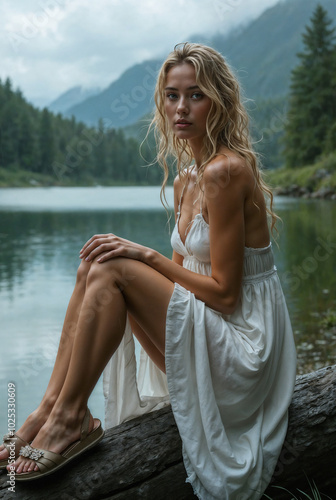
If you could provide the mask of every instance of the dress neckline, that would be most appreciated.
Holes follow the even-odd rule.
[[[179,228],[179,221],[181,213],[181,209],[182,201],[185,189],[188,184],[188,182],[186,182],[183,187],[180,198],[178,208],[176,224],[178,236],[184,248],[186,248],[186,243],[189,235],[192,230],[192,228],[197,217],[201,217],[201,219],[208,227],[208,225],[203,216],[202,209],[202,205],[203,193],[202,191],[202,195],[200,198],[200,212],[196,214],[192,220],[187,224],[185,234],[185,239],[183,243],[181,235]],[[194,203],[195,204],[197,200],[197,198]]]
[[[202,213],[201,212],[195,215],[193,219],[188,223],[187,228],[187,230],[190,225],[190,228],[187,233],[184,241],[183,243],[178,224],[180,216],[180,210],[177,214],[177,218],[175,226],[176,226],[176,231],[180,241],[184,248],[186,249],[186,244],[189,236],[192,231],[195,224],[195,222],[197,218],[203,222],[207,227],[209,227],[208,223],[205,220]]]
[[[177,220],[175,224],[177,234],[181,244],[187,250],[186,246],[187,240],[189,236],[192,231],[194,225],[197,218],[202,222],[206,225],[205,226],[209,228],[209,224],[208,223],[204,218],[202,213],[200,213],[196,214],[194,218],[193,218],[188,225],[192,224],[189,230],[186,235],[185,241],[183,243],[180,233],[178,225],[180,214],[178,211],[177,216]],[[272,242],[269,243],[269,244],[263,247],[249,247],[245,245],[244,246],[244,250],[246,254],[253,253],[265,253],[271,249],[272,247]]]

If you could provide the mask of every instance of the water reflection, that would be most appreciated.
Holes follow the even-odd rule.
[[[27,273],[31,275],[42,266],[49,267],[55,275],[60,274],[66,277],[71,270],[75,272],[79,262],[78,253],[84,242],[94,234],[113,232],[123,237],[131,239],[140,243],[153,246],[166,255],[171,255],[167,222],[167,216],[161,211],[93,212],[68,213],[32,212],[1,212],[0,239],[1,248],[0,265],[0,290],[5,289],[10,292],[18,285],[22,285]]]
[[[336,344],[336,337],[333,332],[321,330],[320,325],[323,313],[329,309],[336,309],[335,291],[336,287],[336,235],[334,230],[336,219],[336,205],[327,201],[299,200],[294,200],[279,211],[284,223],[280,240],[280,250],[276,251],[276,259],[279,273],[286,297],[296,338],[298,352],[299,372],[303,373],[335,362]]]
[[[73,287],[79,260],[78,253],[84,242],[94,234],[111,232],[145,245],[150,245],[167,256],[171,255],[166,213],[161,209],[160,211],[135,211],[119,212],[115,211],[75,212],[2,212],[0,223],[1,244],[0,267],[1,335],[0,372],[1,387],[0,428],[4,429],[6,425],[6,402],[5,387],[9,381],[15,381],[17,388],[18,427],[22,422],[25,415],[36,407],[44,392],[53,367],[65,312]],[[89,402],[97,417],[103,419],[103,400],[101,383],[98,384]]]

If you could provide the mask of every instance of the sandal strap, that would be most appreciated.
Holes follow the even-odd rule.
[[[34,460],[37,464],[39,468],[40,472],[44,472],[57,466],[61,464],[65,461],[65,458],[60,454],[32,447],[29,445],[21,448],[20,452],[20,456]]]
[[[43,450],[36,448],[33,447],[28,444],[20,449],[19,455],[24,457],[27,458],[31,459],[35,461],[39,461],[37,460],[44,455],[44,450]]]
[[[3,446],[10,452],[13,445],[13,440],[15,444],[15,451],[16,455],[17,455],[20,449],[25,446],[28,445],[28,442],[19,437],[16,433],[12,434],[5,434],[3,438]]]
[[[87,407],[86,411],[81,427],[80,435],[80,439],[81,441],[86,438],[89,432],[90,415],[90,411]]]
[[[40,464],[40,463],[45,465],[50,461],[56,464],[58,464],[64,460],[64,457],[61,456],[61,454],[56,454],[56,453],[44,450],[33,447],[26,443],[25,446],[21,446],[19,453],[19,455],[32,460]],[[80,441],[86,438],[89,432],[90,412],[88,408],[87,409],[81,426],[80,437]],[[66,449],[65,452],[69,452],[76,444],[76,441]],[[17,436],[19,440],[25,443],[22,439]],[[46,460],[42,460],[43,456]]]
[[[62,464],[66,460],[62,455],[48,451],[40,450],[44,452],[43,456],[40,457],[36,462],[39,468],[39,471],[42,473],[48,470],[50,470]]]

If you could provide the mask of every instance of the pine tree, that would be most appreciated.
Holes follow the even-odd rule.
[[[52,163],[55,157],[55,146],[54,133],[52,121],[52,114],[44,107],[40,120],[40,132],[39,137],[40,159],[39,172],[52,174]]]
[[[311,25],[306,27],[306,31],[303,35],[304,51],[298,54],[301,63],[292,72],[289,112],[284,138],[286,163],[288,167],[297,167],[314,163],[317,157],[322,154],[326,146],[326,139],[330,128],[336,120],[336,93],[334,89],[336,66],[335,49],[335,28],[330,27],[332,22],[328,17],[328,13],[318,4],[311,19]]]
[[[101,118],[98,123],[98,129],[94,134],[91,129],[89,137],[93,147],[95,163],[94,167],[95,167],[96,176],[106,180],[107,176],[107,169],[106,146],[106,133],[103,120]]]
[[[26,108],[22,107],[21,109],[19,125],[19,130],[17,139],[18,141],[18,148],[19,166],[24,169],[33,171],[36,170],[36,166],[38,163],[38,153],[36,145],[36,134],[34,124]]]

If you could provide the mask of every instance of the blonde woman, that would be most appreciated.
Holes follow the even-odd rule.
[[[165,185],[167,178],[167,157],[175,155],[178,174],[174,182],[175,224],[171,239],[173,254],[172,261],[153,250],[110,234],[93,236],[82,248],[76,286],[69,304],[53,373],[41,404],[17,432],[22,441],[21,455],[12,466],[16,469],[17,480],[32,480],[51,473],[100,440],[103,434],[100,423],[87,409],[88,398],[103,370],[108,427],[167,402],[167,381],[169,398],[183,443],[183,456],[187,475],[196,495],[202,499],[259,499],[271,478],[286,434],[287,416],[295,381],[296,357],[290,321],[273,258],[268,219],[273,227],[277,218],[264,199],[272,196],[262,178],[249,138],[247,116],[241,101],[238,83],[222,56],[210,47],[187,43],[175,47],[161,68],[155,92],[156,111],[153,121],[158,136],[158,159],[165,169]],[[140,370],[141,383],[136,378],[133,351],[132,332],[143,346]],[[142,398],[140,386],[147,385],[147,397]],[[5,448],[0,455],[0,459],[6,460],[8,453]]]

